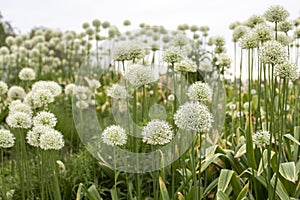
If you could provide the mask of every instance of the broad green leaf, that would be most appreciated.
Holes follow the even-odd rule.
[[[298,180],[297,179],[296,166],[294,162],[287,162],[285,163],[281,163],[279,167],[279,171],[280,173],[285,179],[294,183]]]
[[[282,200],[288,200],[290,199],[281,181],[278,178],[278,182],[276,188],[276,193],[279,197]],[[276,174],[274,174],[271,180],[271,184],[274,189],[275,184],[275,180]]]
[[[222,169],[219,177],[218,184],[218,191],[222,191],[225,192],[231,180],[232,176],[234,173],[234,171],[225,169]]]
[[[112,200],[118,200],[118,198],[117,191],[113,188],[111,189],[110,190]]]
[[[290,134],[286,134],[283,136],[290,140],[294,142],[295,144],[300,145],[300,142]]]
[[[246,144],[243,144],[239,149],[235,155],[234,158],[238,158],[242,156],[246,153]]]
[[[229,195],[227,195],[222,191],[218,191],[217,194],[217,200],[229,200],[231,199],[227,196]]]
[[[299,150],[299,145],[298,145],[295,143],[293,147],[295,148],[293,148],[294,150],[293,155],[293,159],[294,161],[298,160]],[[295,128],[294,126],[294,136],[297,141],[299,141],[300,139],[300,126],[296,126]]]
[[[263,152],[263,155],[260,161],[259,166],[257,172],[257,176],[260,176],[261,174],[268,165],[269,164],[268,159],[268,153],[266,148]],[[275,154],[274,150],[273,152],[272,150],[271,153],[270,159],[272,159]]]
[[[257,166],[256,165],[255,155],[254,152],[252,135],[253,131],[252,122],[252,118],[250,118],[248,117],[246,121],[246,155],[248,160],[248,164],[251,168],[256,169]]]
[[[167,189],[163,180],[160,176],[159,179],[159,183],[161,194],[162,200],[170,200],[170,199]]]
[[[201,173],[204,172],[207,167],[215,161],[218,157],[224,155],[220,153],[217,153],[210,157],[205,159],[202,164],[201,167]]]
[[[203,195],[203,197],[206,197],[218,184],[218,178],[214,179],[205,189]]]
[[[244,200],[242,199],[246,198],[249,188],[249,182],[248,182],[241,191],[238,196],[236,200]]]
[[[88,189],[88,193],[89,191],[91,195],[92,195],[97,199],[102,199],[98,191],[97,190],[95,185],[90,186]]]

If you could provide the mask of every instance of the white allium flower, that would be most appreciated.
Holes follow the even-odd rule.
[[[256,34],[252,33],[254,32],[250,32],[246,34],[241,38],[240,43],[240,45],[242,49],[252,49],[258,47],[258,43],[257,39]]]
[[[206,106],[201,104],[198,102],[187,102],[179,107],[179,108],[174,115],[175,124],[181,129],[184,129],[190,131],[203,132],[207,132],[212,126],[213,118],[210,112]]]
[[[232,35],[233,41],[234,42],[236,42],[242,37],[249,31],[249,28],[246,26],[242,25],[238,25],[235,29],[234,27],[233,33],[233,37]]]
[[[49,131],[47,131],[40,135],[40,148],[44,150],[59,150],[64,147],[64,142],[63,135],[58,131],[53,129],[49,129]]]
[[[44,133],[51,131],[53,130],[49,127],[43,126],[35,126],[31,129],[33,130],[28,131],[26,137],[27,143],[31,145],[31,146],[38,147],[40,146],[40,136]]]
[[[107,91],[107,95],[115,99],[126,99],[128,95],[128,94],[125,87],[121,85],[117,84],[113,84]]]
[[[264,131],[263,130],[256,132],[253,136],[253,140],[254,144],[255,144],[259,147],[263,147],[267,145],[269,145],[270,139],[270,135],[268,131]]]
[[[5,94],[8,90],[8,87],[6,83],[2,81],[0,81],[0,95],[1,95]]]
[[[20,80],[26,81],[30,81],[35,79],[36,75],[33,69],[29,68],[24,68],[19,72],[19,76]]]
[[[51,94],[51,91],[47,89],[38,89],[40,90],[36,90],[27,94],[25,99],[24,102],[28,103],[30,105],[34,108],[38,108],[46,106],[51,103],[54,102],[54,96],[52,92]]]
[[[229,109],[231,110],[235,110],[236,109],[236,105],[232,103],[229,105]]]
[[[255,89],[251,89],[250,93],[253,95],[255,95],[257,93]]]
[[[105,144],[113,146],[121,146],[125,144],[126,144],[127,140],[127,136],[125,130],[121,127],[118,125],[111,125],[104,130],[102,134],[102,139]]]
[[[15,138],[13,134],[8,130],[2,129],[0,129],[0,148],[9,148],[13,147],[15,142]]]
[[[128,69],[124,77],[133,87],[137,88],[144,85],[151,83],[156,81],[156,79],[152,69],[149,67],[141,66],[137,65],[139,66],[130,67],[132,68]]]
[[[101,85],[99,81],[94,79],[90,79],[86,77],[85,78],[85,79],[88,84],[88,85],[91,89],[92,90],[99,89],[97,88],[101,87]]]
[[[191,61],[186,60],[182,60],[178,63],[175,63],[174,71],[175,69],[175,71],[188,72],[195,72],[197,71],[197,67],[196,64]]]
[[[139,42],[135,41],[131,41],[130,43],[121,44],[121,45],[115,48],[114,53],[114,57],[115,61],[119,61],[132,60],[140,59],[144,57],[146,53],[146,50],[145,45]]]
[[[73,91],[76,96],[77,99],[79,100],[83,100],[87,99],[87,94],[89,90],[88,87],[83,86],[79,85],[81,86],[75,86],[74,91]]]
[[[287,52],[284,46],[278,42],[273,40],[265,42],[260,50],[259,55],[260,53],[260,59],[262,63],[269,64],[279,64],[284,62],[288,59],[287,56]]]
[[[205,104],[211,101],[212,97],[212,91],[208,84],[207,83],[203,83],[199,81],[198,81],[189,86],[187,94],[190,100],[194,101],[198,101],[201,103]]]
[[[83,110],[84,109],[88,108],[89,106],[89,105],[86,101],[82,100],[76,102],[76,107]]]
[[[74,89],[76,86],[76,85],[72,83],[67,85],[66,84],[65,90],[64,90],[66,95],[72,95],[74,91]]]
[[[261,24],[258,24],[254,27],[253,32],[255,34],[255,38],[259,41],[264,42],[272,39],[273,35],[272,28],[267,25],[263,23],[259,23]]]
[[[46,90],[46,89],[50,91],[54,96],[55,97],[61,94],[62,90],[61,86],[57,83],[53,81],[37,81],[39,82],[35,82],[32,86],[32,91],[35,91],[43,89]]]
[[[181,62],[179,61],[183,60],[183,56],[182,53],[179,48],[175,47],[171,47],[171,48],[165,50],[163,56],[163,60],[168,63],[174,63],[172,64],[176,63]]]
[[[169,96],[168,94],[168,101],[174,101],[175,99],[175,98],[174,94],[170,94]]]
[[[223,53],[221,54],[220,54],[218,58],[219,64],[219,66],[226,68],[230,68],[231,64],[231,58],[227,55]]]
[[[267,21],[272,22],[278,22],[283,21],[287,19],[289,15],[289,13],[283,6],[277,5],[272,5],[272,6],[268,8],[268,9],[264,14],[265,17]]]
[[[299,78],[299,73],[298,66],[296,64],[287,62],[283,62],[285,63],[277,64],[275,65],[274,70],[274,75],[279,77],[283,79],[289,79],[293,81]]]
[[[32,124],[32,120],[30,115],[26,113],[20,112],[16,112],[8,115],[6,119],[6,123],[12,128],[22,128],[26,129],[30,128]]]
[[[147,124],[142,130],[143,142],[148,144],[155,145],[164,145],[168,143],[173,139],[174,135],[174,134],[172,130],[172,126],[170,125],[165,121],[157,119],[155,119],[147,123]]]
[[[31,116],[33,112],[31,108],[28,104],[24,103],[23,103],[19,100],[15,100],[11,102],[9,106],[9,113],[12,114],[16,112],[21,112],[29,114]]]
[[[37,114],[33,119],[33,125],[36,126],[44,126],[51,127],[51,128],[55,127],[55,126],[57,122],[57,120],[54,114],[46,111],[42,111],[38,113]]]
[[[245,102],[243,105],[244,108],[247,109],[249,108],[249,102]]]
[[[18,86],[13,86],[8,90],[7,94],[9,99],[14,100],[20,99],[20,100],[24,99],[24,98],[26,95],[25,91],[22,87]]]

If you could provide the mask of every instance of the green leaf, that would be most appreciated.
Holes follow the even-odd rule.
[[[118,196],[117,191],[113,188],[111,189],[110,190],[112,200],[118,200]]]
[[[218,178],[214,179],[205,189],[203,195],[203,197],[206,197],[218,184]]]
[[[282,200],[288,200],[290,199],[281,181],[280,180],[279,178],[278,181],[276,188],[276,193],[279,197]],[[274,174],[271,180],[271,184],[274,189],[276,174]]]
[[[205,159],[202,164],[201,167],[201,173],[205,171],[206,168],[218,158],[218,157],[224,155],[220,153],[217,153],[210,157]]]
[[[235,155],[234,158],[238,158],[242,156],[246,153],[246,144],[243,144],[239,149]]]
[[[285,163],[281,163],[279,167],[279,171],[280,173],[285,179],[294,183],[296,183],[297,179],[296,166],[294,162],[287,162]]]
[[[163,180],[160,176],[159,179],[159,183],[161,194],[162,200],[170,200],[170,199],[167,189]]]
[[[248,182],[241,191],[238,196],[236,200],[244,200],[242,199],[246,198],[249,188],[249,182]]]
[[[300,145],[300,142],[290,134],[285,134],[284,137],[287,137],[285,138],[289,139],[295,143],[295,144]]]
[[[92,196],[93,194],[93,198],[94,197],[97,199],[102,199],[98,191],[97,190],[95,185],[94,184],[88,188],[88,191]]]
[[[269,164],[268,159],[268,153],[266,148],[263,153],[263,155],[260,161],[259,166],[257,172],[257,176],[260,176],[261,174],[268,165]],[[275,154],[274,150],[273,152],[272,150],[271,153],[270,159],[272,159]]]
[[[217,200],[229,200],[231,199],[227,196],[229,195],[227,195],[222,191],[218,191],[217,194]]]
[[[253,119],[248,117],[246,123],[246,155],[248,160],[248,164],[251,168],[256,169],[256,163],[254,151],[253,145],[252,132],[253,134],[252,120]]]
[[[225,192],[231,180],[232,176],[234,173],[234,171],[225,169],[222,169],[219,177],[218,184],[218,191],[222,191]]]

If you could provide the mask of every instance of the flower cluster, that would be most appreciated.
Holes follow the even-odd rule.
[[[127,140],[127,136],[125,130],[121,127],[117,125],[112,125],[108,127],[102,132],[102,139],[105,144],[112,146],[121,146],[125,144],[126,144]]]
[[[150,67],[140,66],[142,65],[138,65],[134,66],[131,66],[126,72],[124,78],[135,88],[137,88],[144,85],[149,84],[156,81],[157,80],[152,69]]]
[[[164,145],[168,143],[173,139],[174,135],[171,125],[170,125],[165,121],[157,119],[155,119],[151,121],[142,129],[143,142],[153,145]]]
[[[208,84],[207,83],[203,83],[199,81],[198,81],[189,86],[187,96],[188,94],[189,99],[193,101],[198,101],[203,104],[205,104],[211,101],[212,95],[212,91]]]
[[[10,87],[7,93],[8,99],[12,100],[16,100],[18,99],[23,100],[26,95],[25,91],[22,87],[18,86],[14,86]]]
[[[2,81],[0,81],[0,95],[4,95],[8,90],[8,87],[6,83]]]
[[[259,147],[263,147],[267,145],[269,145],[270,141],[270,135],[268,131],[264,131],[263,130],[256,132],[253,136],[253,140],[254,144],[255,144]]]
[[[274,75],[279,77],[283,79],[289,79],[293,81],[299,78],[299,71],[297,65],[293,63],[285,62],[284,63],[276,64],[274,67]]]
[[[13,134],[8,130],[2,129],[0,129],[0,148],[9,148],[13,147],[15,142],[15,138]]]
[[[212,126],[213,118],[210,112],[206,106],[197,102],[187,102],[179,107],[179,108],[174,115],[175,124],[181,129],[184,129],[190,131],[203,132],[207,132]]]
[[[197,71],[197,67],[196,64],[189,60],[181,60],[180,62],[176,63],[175,64],[174,70],[176,71],[187,72],[195,72]]]
[[[170,48],[169,48],[165,50],[163,55],[163,59],[165,62],[173,64],[176,63],[181,62],[179,61],[183,60],[184,56],[183,57],[182,53],[178,47],[172,47]]]
[[[285,62],[287,59],[287,52],[283,45],[276,41],[273,40],[265,42],[260,50],[260,59],[262,63],[269,64],[279,64]]]
[[[116,61],[135,60],[143,58],[146,54],[146,49],[145,45],[139,42],[135,41],[132,42],[123,44],[117,47],[114,51],[114,60]]]
[[[113,84],[107,91],[107,95],[115,99],[126,99],[128,95],[128,94],[125,87],[121,85],[117,84]]]
[[[272,22],[278,22],[283,21],[287,19],[289,15],[289,12],[282,6],[278,5],[274,5],[270,7],[269,8],[264,14],[265,17],[267,21]]]
[[[19,72],[19,76],[20,80],[27,81],[31,81],[35,79],[36,75],[33,69],[29,68],[24,68]]]

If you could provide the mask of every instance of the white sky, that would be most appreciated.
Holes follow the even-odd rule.
[[[263,14],[268,7],[275,4],[279,4],[285,7],[290,13],[290,20],[300,16],[300,0],[199,0],[0,0],[0,10],[5,20],[10,21],[13,26],[17,28],[22,33],[26,33],[36,26],[41,26],[64,30],[72,29],[78,32],[82,30],[81,26],[83,22],[90,22],[96,18],[102,21],[106,20],[117,26],[122,30],[122,23],[125,19],[129,19],[132,24],[131,29],[136,29],[141,22],[153,25],[162,25],[168,29],[176,29],[177,25],[187,23],[190,25],[208,25],[210,28],[210,35],[223,35],[227,40],[229,46],[231,39],[231,32],[228,27],[231,22],[238,21],[243,21],[254,14]]]

